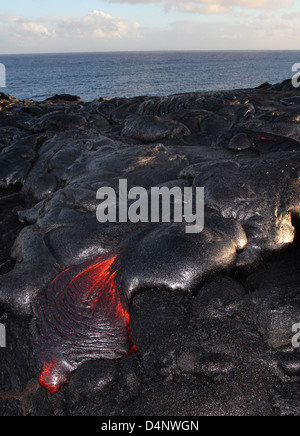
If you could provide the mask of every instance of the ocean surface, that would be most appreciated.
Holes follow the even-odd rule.
[[[300,51],[240,52],[138,52],[104,53],[48,54],[24,55],[0,55],[0,62],[6,66],[6,88],[0,88],[0,91],[10,94],[20,99],[31,98],[41,101],[56,94],[66,93],[80,96],[88,102],[101,97],[130,97],[143,95],[154,96],[161,96],[180,93],[210,91],[255,87],[267,81],[271,83],[278,83],[293,76],[291,71],[293,64],[300,62]]]

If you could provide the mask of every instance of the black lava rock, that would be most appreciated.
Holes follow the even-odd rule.
[[[257,89],[151,97],[101,99],[88,103],[75,96],[60,95],[43,102],[21,101],[0,92],[0,323],[6,326],[7,348],[0,348],[0,416],[169,416],[235,415],[250,416],[299,416],[300,351],[295,347],[295,328],[300,322],[299,286],[300,158],[300,93],[289,80],[279,85],[264,84]],[[96,218],[98,188],[106,186],[118,192],[120,179],[128,179],[128,188],[143,187],[148,192],[153,187],[205,188],[205,225],[202,233],[187,234],[185,223],[99,223]],[[46,376],[53,381],[58,376],[60,391],[51,396],[43,387]],[[94,301],[96,319],[87,303],[97,290]],[[95,259],[116,260],[103,267]]]

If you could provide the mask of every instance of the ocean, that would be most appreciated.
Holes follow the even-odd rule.
[[[0,63],[4,64],[6,69],[6,88],[0,88],[1,91],[21,99],[29,98],[41,101],[56,94],[71,94],[81,96],[86,102],[103,97],[130,97],[143,95],[152,96],[162,96],[181,93],[211,91],[256,87],[265,82],[276,83],[292,77],[292,66],[300,61],[300,51],[268,51],[226,52],[143,52],[97,53],[48,54],[14,55],[0,55]]]

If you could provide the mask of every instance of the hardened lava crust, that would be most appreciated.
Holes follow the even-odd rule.
[[[295,336],[300,319],[300,248],[299,244],[300,210],[300,93],[289,80],[277,85],[266,84],[256,89],[177,95],[167,97],[101,98],[89,104],[74,96],[56,96],[43,102],[21,101],[0,92],[0,323],[6,326],[7,348],[0,348],[0,416],[208,416],[300,416],[300,350]],[[128,188],[143,187],[149,192],[152,187],[205,188],[205,225],[202,233],[188,234],[185,223],[100,223],[95,216],[99,202],[95,195],[102,186],[118,191],[120,179],[127,179]]]
[[[34,338],[34,348],[38,361],[38,366],[42,369],[39,380],[41,386],[45,387],[52,394],[56,392],[67,383],[72,373],[85,361],[99,359],[118,359],[127,354],[134,347],[131,342],[129,329],[130,317],[128,307],[122,295],[117,276],[118,268],[118,254],[111,254],[66,270],[55,279],[46,292],[34,304],[35,321],[31,325],[32,334]]]

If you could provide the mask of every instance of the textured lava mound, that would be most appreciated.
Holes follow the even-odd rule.
[[[110,254],[85,263],[66,270],[53,281],[45,294],[38,299],[35,305],[35,317],[32,323],[31,327],[35,340],[35,354],[41,371],[40,382],[50,393],[54,393],[67,383],[73,371],[85,361],[102,358],[111,359],[117,359],[128,353],[132,347],[129,331],[129,314],[126,302],[122,297],[122,291],[117,279],[118,269],[118,254]]]
[[[104,99],[88,103],[71,96],[57,96],[45,102],[22,101],[0,94],[0,321],[7,329],[7,348],[0,348],[0,416],[63,416],[300,416],[300,349],[294,349],[293,328],[300,320],[299,290],[300,286],[300,95],[290,81],[273,87],[168,96]],[[148,192],[154,187],[205,188],[205,228],[201,234],[185,234],[186,223],[99,223],[96,217],[98,189],[105,186],[119,192],[119,179],[128,180],[128,188],[143,187]]]

